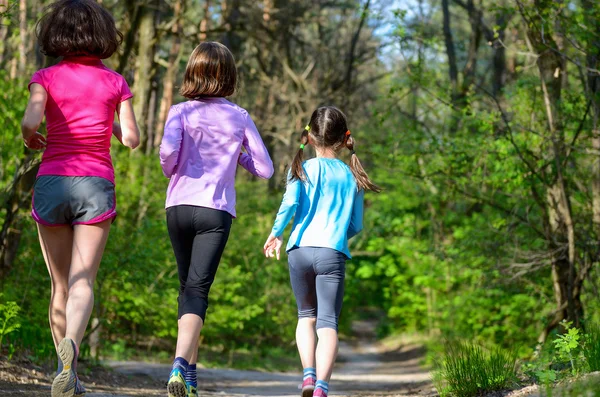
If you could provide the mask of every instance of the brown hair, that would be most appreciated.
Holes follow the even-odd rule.
[[[338,108],[331,106],[320,107],[313,112],[309,123],[302,133],[300,140],[300,147],[294,158],[291,168],[291,180],[297,180],[306,181],[306,176],[302,166],[304,147],[308,143],[309,134],[314,146],[321,148],[329,148],[337,153],[343,146],[350,150],[351,154],[350,168],[356,180],[358,188],[376,192],[380,192],[381,188],[373,183],[369,178],[357,156],[354,149],[355,141],[348,130],[346,116]]]
[[[233,95],[236,89],[237,81],[237,69],[233,55],[227,47],[220,43],[216,42],[203,42],[194,49],[188,61],[184,76],[183,83],[180,90],[180,94],[187,98],[194,99],[200,97],[225,97]]]
[[[77,55],[84,55],[95,56],[103,59],[108,58],[117,50],[123,39],[122,33],[117,30],[113,17],[107,10],[93,0],[60,0],[51,4],[45,9],[45,13],[37,23],[36,27],[38,42],[40,46],[40,50],[43,54],[53,57]]]

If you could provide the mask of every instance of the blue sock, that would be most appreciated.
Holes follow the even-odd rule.
[[[183,373],[184,377],[188,369],[189,364],[186,360],[181,357],[176,357],[173,363],[172,370],[177,369],[178,369]]]
[[[196,364],[190,364],[189,366],[188,364],[188,369],[185,375],[186,384],[194,387],[197,388],[197,371]]]
[[[326,382],[322,380],[317,380],[315,387],[315,391],[317,388],[321,388],[325,393],[326,394],[328,394],[328,382]]]
[[[312,367],[308,367],[303,369],[303,381],[309,378],[312,378],[316,380],[316,369]]]

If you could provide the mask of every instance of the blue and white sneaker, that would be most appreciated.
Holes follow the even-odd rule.
[[[56,376],[52,384],[51,393],[51,397],[71,397],[75,395],[85,395],[85,388],[81,385],[77,387],[80,383],[75,372],[74,367],[76,357],[75,348],[75,344],[71,339],[65,338],[60,343],[58,346],[57,352],[62,364],[62,368],[59,367],[60,372]],[[78,390],[83,391],[82,394],[77,394]]]
[[[168,397],[187,397],[188,395],[185,378],[185,374],[178,368],[173,368],[169,377],[168,384],[167,382]]]

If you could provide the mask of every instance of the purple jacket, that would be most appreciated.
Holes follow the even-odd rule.
[[[236,194],[234,186],[237,163],[256,176],[267,179],[273,175],[273,164],[255,125],[247,111],[223,98],[205,98],[180,103],[171,107],[166,123],[160,149],[160,159],[163,172],[170,180],[167,192],[166,208],[177,205],[194,205],[226,211],[235,217]],[[241,154],[242,146],[246,152]]]

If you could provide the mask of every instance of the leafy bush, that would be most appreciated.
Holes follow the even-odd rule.
[[[516,381],[516,356],[514,352],[504,350],[499,347],[494,347],[491,352],[472,342],[461,342],[454,341],[446,343],[446,349],[441,360],[437,364],[437,368],[434,372],[433,381],[441,397],[450,396],[459,396],[463,397],[476,396],[486,392],[509,389]]]

